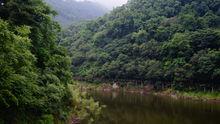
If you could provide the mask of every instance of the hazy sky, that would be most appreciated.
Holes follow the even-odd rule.
[[[110,9],[114,7],[120,6],[126,3],[128,1],[126,0],[89,0],[87,1],[92,1],[97,2],[105,6],[106,7],[110,8]],[[82,0],[77,0],[80,1],[84,1]]]

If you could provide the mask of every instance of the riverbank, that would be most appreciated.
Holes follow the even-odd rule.
[[[168,96],[175,99],[187,99],[196,100],[208,102],[220,103],[220,92],[209,92],[193,91],[179,91],[171,89],[166,89],[166,90],[155,92],[154,93],[155,95],[164,96]]]
[[[104,84],[106,83],[101,84],[89,83],[85,82],[75,81],[75,82],[82,91],[86,91],[93,90],[106,92],[119,91],[127,92],[132,93],[148,94],[152,94],[160,96],[169,97],[176,99],[185,99],[198,100],[202,101],[211,102],[220,103],[220,92],[210,92],[192,91],[179,91],[172,89],[166,89],[157,91],[153,89],[154,88],[150,85],[142,86],[131,86],[121,87],[114,89],[112,85],[110,84]]]

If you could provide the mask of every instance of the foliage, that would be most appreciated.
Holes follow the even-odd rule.
[[[72,74],[70,70],[71,61],[67,54],[67,50],[58,44],[58,33],[60,32],[60,28],[57,22],[53,21],[52,18],[55,14],[55,11],[51,10],[42,0],[9,0],[5,1],[0,1],[5,3],[0,5],[0,79],[0,123],[54,123],[56,117],[57,120],[64,120],[68,118],[68,115],[71,111],[71,102],[70,100],[72,97],[68,88],[68,84],[72,82],[71,79]]]
[[[15,106],[23,106],[26,104],[31,104],[37,99],[33,99],[33,96],[37,89],[36,80],[37,80],[37,76],[36,71],[34,67],[34,61],[36,61],[36,59],[29,49],[31,44],[30,40],[28,37],[29,32],[29,27],[25,26],[21,27],[10,27],[8,23],[2,20],[0,20],[0,34],[1,40],[0,38],[1,43],[0,56],[0,78],[1,76],[0,83],[1,81],[0,88],[1,86],[0,93],[0,100],[1,108],[7,108]]]
[[[152,83],[159,89],[162,85],[166,87],[173,87],[179,89],[198,89],[202,90],[204,87],[208,90],[219,90],[219,74],[220,62],[219,58],[220,38],[219,28],[220,24],[220,17],[219,10],[220,2],[216,0],[135,0],[131,0],[121,7],[116,8],[110,13],[96,20],[74,25],[62,33],[62,39],[61,44],[67,48],[73,61],[72,66],[72,70],[75,78],[84,80],[93,81],[98,79],[103,80],[133,80]]]
[[[189,92],[180,92],[179,94],[184,96],[189,97],[200,99],[206,100],[213,99],[219,99],[220,97],[220,96],[219,92],[191,92],[187,91]]]
[[[88,98],[86,92],[81,92],[78,84],[73,84],[68,86],[70,90],[72,97],[72,102],[74,107],[73,112],[75,115],[76,116],[80,118],[84,123],[90,124],[94,122],[99,116],[101,112],[102,107],[100,107],[99,103],[94,101],[92,98]]]

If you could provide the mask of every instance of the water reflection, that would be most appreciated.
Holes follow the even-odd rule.
[[[107,105],[102,114],[102,118],[95,123],[98,124],[220,124],[220,105],[216,104],[210,104],[198,101],[184,100],[176,100],[171,98],[165,97],[161,97],[150,95],[139,94],[135,94],[119,92],[94,92],[90,94],[102,104]]]
[[[117,92],[113,91],[112,94],[112,99],[116,99],[119,94],[119,92]]]

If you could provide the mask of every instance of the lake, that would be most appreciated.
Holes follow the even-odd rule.
[[[196,101],[183,99],[175,99],[168,97],[164,97],[152,95],[147,95],[134,93],[112,92],[97,92],[99,91],[90,93],[90,94],[95,100],[100,102],[102,105],[106,105],[106,108],[103,109],[101,117],[95,124],[220,124],[220,104],[214,103],[209,103],[200,101]]]

